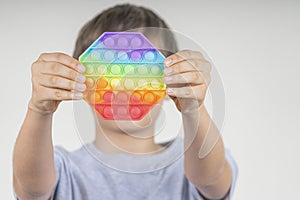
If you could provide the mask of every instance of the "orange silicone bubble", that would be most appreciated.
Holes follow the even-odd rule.
[[[97,89],[102,89],[107,87],[108,83],[107,79],[105,78],[100,78],[99,80],[98,78],[97,85]]]
[[[86,84],[87,89],[92,89],[94,85],[94,81],[93,78],[86,78],[85,84]]]
[[[152,92],[148,92],[146,93],[145,93],[143,98],[145,102],[150,103],[154,103],[156,99],[154,94]]]
[[[95,92],[91,94],[89,100],[90,98],[90,102],[94,104],[100,103],[101,101],[101,95],[97,92]]]

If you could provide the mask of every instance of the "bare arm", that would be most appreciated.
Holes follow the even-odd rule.
[[[55,172],[53,154],[53,150],[51,130],[52,120],[52,114],[42,115],[30,109],[29,108],[22,127],[19,134],[15,145],[13,165],[14,167],[14,187],[16,192],[20,198],[28,199],[33,196],[38,197],[44,197],[44,199],[49,197],[53,186],[55,182]]]
[[[206,110],[203,104],[210,79],[210,72],[211,68],[210,63],[206,61],[201,53],[189,50],[184,50],[170,56],[165,60],[166,69],[164,70],[165,76],[165,81],[167,85],[167,93],[174,101],[178,109],[181,111],[184,128],[185,157],[184,161],[185,167],[185,173],[188,179],[196,186],[203,196],[209,199],[220,199],[226,195],[229,190],[231,184],[232,174],[230,166],[225,157],[223,142],[219,132]]]
[[[84,76],[79,73],[85,71],[83,67],[77,68],[81,66],[79,62],[71,57],[60,53],[54,53],[50,54],[42,54],[36,62],[32,66],[32,86],[33,90],[26,117],[20,131],[15,145],[13,159],[13,183],[17,196],[21,199],[47,199],[49,198],[56,180],[56,175],[54,161],[52,138],[52,122],[53,114],[62,100],[81,99],[83,95],[81,92],[85,89]]]
[[[231,184],[232,174],[230,166],[225,157],[223,142],[219,132],[215,125],[212,121],[204,106],[200,106],[199,110],[182,114],[185,134],[185,143],[191,146],[184,148],[186,149],[185,156],[185,171],[187,176],[192,183],[195,184],[199,191],[206,197],[210,199],[220,199],[226,195],[229,190]]]

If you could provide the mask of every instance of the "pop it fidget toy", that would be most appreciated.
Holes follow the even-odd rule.
[[[94,108],[101,117],[108,120],[140,120],[148,113],[150,109],[164,97],[166,87],[163,80],[163,71],[164,67],[163,62],[165,58],[150,42],[142,33],[136,32],[105,32],[79,57],[79,61],[87,68],[85,72],[87,89],[84,96],[85,100]]]

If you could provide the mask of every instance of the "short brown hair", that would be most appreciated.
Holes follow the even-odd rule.
[[[164,41],[164,50],[169,50],[162,52],[166,56],[177,51],[177,45],[174,36],[167,25],[164,20],[159,17],[159,16],[149,9],[139,6],[128,4],[123,4],[121,5],[117,5],[105,10],[85,24],[80,31],[77,39],[73,55],[73,57],[77,59],[92,43],[95,40],[104,32],[117,32],[146,27],[155,27],[162,28],[166,29],[160,37],[162,37],[162,41]]]

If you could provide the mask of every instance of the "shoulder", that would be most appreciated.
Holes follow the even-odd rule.
[[[87,166],[91,167],[91,163],[94,163],[94,159],[91,153],[89,153],[88,146],[90,146],[90,144],[86,144],[88,145],[84,145],[77,149],[73,151],[69,151],[65,148],[61,146],[55,146],[54,149],[54,155],[55,165],[62,167],[61,166],[76,168],[80,167],[81,168]]]

